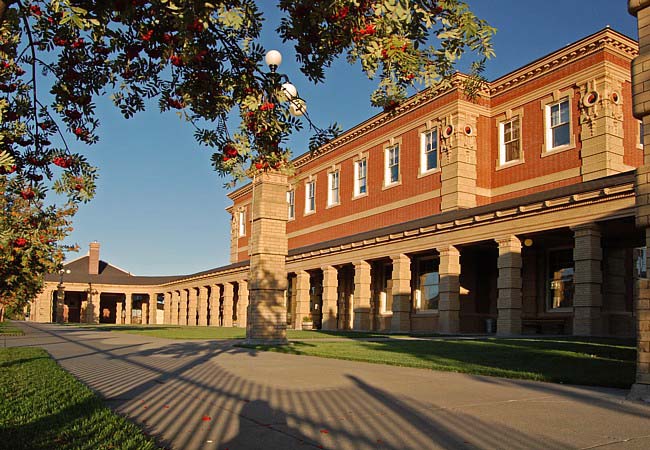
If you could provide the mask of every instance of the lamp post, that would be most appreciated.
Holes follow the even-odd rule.
[[[59,283],[57,287],[56,302],[56,323],[64,323],[64,317],[65,291],[63,281],[64,274],[69,274],[72,272],[68,269],[64,269],[62,267],[59,271],[60,278]]]
[[[248,343],[286,344],[286,308],[284,298],[284,293],[287,287],[286,258],[288,251],[286,228],[288,210],[286,199],[287,185],[287,175],[276,170],[269,170],[253,176],[252,211],[252,240],[250,244],[250,270],[248,283],[249,297],[249,310],[247,316],[247,339]],[[268,79],[270,83],[266,93],[267,100],[272,102],[289,101],[289,113],[295,116],[302,116],[306,111],[306,103],[298,97],[297,89],[291,84],[286,76],[276,72],[282,61],[281,53],[273,49],[266,54],[265,61],[269,68]]]

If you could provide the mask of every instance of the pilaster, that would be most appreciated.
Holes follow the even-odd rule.
[[[370,329],[370,324],[371,274],[371,265],[366,261],[357,261],[354,265],[355,274],[354,277],[354,303],[353,307],[354,313],[354,323],[353,330],[364,331]]]
[[[123,305],[122,301],[118,301],[117,303],[116,301],[116,324],[123,324],[122,312],[123,310]]]
[[[303,317],[310,317],[310,296],[309,292],[310,288],[310,276],[308,272],[304,271],[298,271],[296,274],[296,283],[295,287],[296,297],[296,311],[294,317],[294,329],[298,330],[302,329]]]
[[[497,324],[497,334],[502,336],[519,335],[522,333],[522,320],[521,316],[522,308],[522,259],[521,255],[522,247],[521,241],[514,234],[496,239],[499,252],[497,262],[498,272],[497,289],[498,287],[497,306],[498,311]]]
[[[461,270],[460,261],[460,251],[454,246],[449,245],[444,247],[437,248],[439,255],[439,275],[440,279],[439,286],[439,327],[438,331],[443,334],[456,334],[460,332],[460,274]]]
[[[208,326],[208,288],[204,286],[198,288],[198,296],[197,300],[198,304],[198,326]]]
[[[338,284],[338,270],[332,266],[322,266],[323,276],[322,309],[322,330],[333,330],[337,329],[337,306]]]
[[[232,283],[227,282],[223,284],[223,327],[233,327],[233,317],[234,313],[233,308],[234,288]]]
[[[602,319],[601,315],[602,303],[602,259],[601,236],[599,228],[595,223],[573,228],[574,234],[574,296],[573,301],[574,307],[573,334],[580,336],[592,336],[602,334]]]
[[[158,297],[157,293],[154,292],[149,294],[149,318],[148,322],[150,325],[157,324]]]
[[[179,304],[179,313],[178,324],[184,326],[188,325],[188,292],[185,288],[180,291]]]
[[[209,326],[221,326],[221,313],[220,309],[221,291],[221,285],[212,285],[210,290],[209,303]]]
[[[238,311],[237,314],[239,327],[246,327],[247,323],[249,303],[249,297],[248,284],[246,280],[238,280],[238,303],[237,307]]]
[[[410,332],[411,296],[411,261],[409,257],[403,254],[391,256],[392,264],[392,271],[390,283],[388,283],[391,290],[390,295],[392,295],[392,305],[391,332]]]

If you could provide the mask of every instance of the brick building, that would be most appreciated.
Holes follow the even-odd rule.
[[[632,116],[630,61],[638,54],[637,42],[606,28],[487,84],[473,100],[464,95],[462,74],[455,77],[449,87],[421,92],[390,112],[376,115],[318,150],[295,158],[295,174],[289,179],[287,235],[288,239],[286,307],[288,325],[299,329],[308,317],[317,328],[454,333],[479,333],[495,329],[500,334],[563,333],[581,335],[634,335],[633,301],[636,277],[645,276],[645,235],[635,227],[634,169],[644,164],[640,122]],[[39,321],[62,320],[67,307],[67,320],[132,322],[228,326],[246,324],[248,293],[247,285],[253,194],[250,183],[231,193],[231,265],[187,276],[165,277],[134,277],[107,264],[105,274],[93,270],[93,251],[68,274],[49,276],[45,291],[32,304],[32,318]],[[65,291],[65,302],[57,306],[55,291]],[[73,300],[80,313],[70,314]]]

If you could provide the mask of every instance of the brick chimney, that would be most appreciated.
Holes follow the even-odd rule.
[[[89,243],[89,258],[88,275],[98,275],[99,269],[99,255],[100,245],[97,241]]]

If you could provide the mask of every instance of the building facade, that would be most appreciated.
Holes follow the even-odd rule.
[[[612,335],[631,336],[635,334],[634,305],[635,278],[645,277],[645,237],[635,226],[634,169],[644,164],[640,122],[633,117],[630,64],[639,51],[636,41],[606,28],[485,85],[474,99],[465,95],[463,75],[455,76],[448,87],[421,92],[391,111],[380,114],[355,127],[314,153],[296,157],[287,192],[287,236],[288,240],[286,305],[288,326],[298,328],[311,321],[316,328],[397,332],[460,333]],[[253,197],[252,184],[231,192],[231,265],[188,276],[166,277],[134,277],[108,265],[106,276],[91,270],[93,247],[88,258],[89,272],[82,268],[86,261],[78,260],[76,270],[48,278],[46,289],[32,304],[33,320],[105,321],[245,327],[248,301],[248,262],[254,236],[251,224]]]

